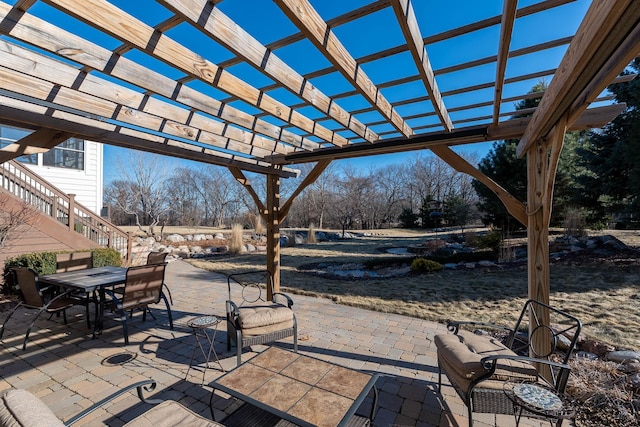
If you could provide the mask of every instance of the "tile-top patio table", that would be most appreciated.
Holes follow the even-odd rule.
[[[106,266],[100,267],[39,276],[38,281],[45,284],[58,286],[67,289],[79,291],[89,294],[97,291],[99,295],[99,307],[97,307],[93,331],[93,338],[102,331],[103,321],[103,311],[105,299],[105,288],[125,284],[127,269],[123,267]]]
[[[375,386],[378,374],[371,375],[347,368],[328,362],[275,347],[271,347],[211,383],[214,390],[219,390],[292,423],[301,426],[344,426],[349,424],[358,408],[372,389],[374,393],[370,416],[368,421],[373,418],[377,402],[377,390]]]

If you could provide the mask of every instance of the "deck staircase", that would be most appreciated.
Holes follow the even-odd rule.
[[[33,206],[41,213],[56,221],[62,226],[67,228],[69,233],[76,233],[75,238],[78,234],[99,246],[113,248],[121,253],[123,260],[123,264],[128,264],[131,257],[131,236],[116,226],[75,201],[73,194],[66,194],[17,161],[12,160],[0,164],[0,188],[21,200]]]

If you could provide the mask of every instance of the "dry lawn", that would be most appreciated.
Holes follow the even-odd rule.
[[[339,264],[350,262],[357,264],[367,260],[392,258],[384,249],[419,244],[425,239],[424,234],[396,233],[384,230],[374,236],[335,242],[327,242],[283,248],[281,260],[281,287],[288,292],[330,298],[339,303],[375,310],[397,313],[440,322],[452,319],[468,319],[513,324],[527,296],[527,273],[525,265],[467,270],[446,270],[441,272],[388,278],[354,279],[327,278],[305,271],[303,267],[318,263]],[[568,262],[553,263],[551,267],[551,304],[579,317],[583,322],[585,335],[623,348],[640,350],[640,264],[638,259],[619,259],[610,261]],[[195,266],[228,274],[234,272],[265,268],[265,253],[221,256],[209,261],[191,260]],[[616,236],[632,247],[640,247],[640,234],[636,232],[616,232]]]

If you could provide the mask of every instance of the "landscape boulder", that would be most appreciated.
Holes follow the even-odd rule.
[[[185,239],[182,235],[176,234],[172,234],[168,236],[167,236],[166,240],[170,242],[181,242],[185,241]]]

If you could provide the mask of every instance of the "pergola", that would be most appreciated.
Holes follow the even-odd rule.
[[[280,226],[296,196],[317,179],[332,160],[428,149],[457,170],[469,174],[492,189],[514,217],[528,228],[528,296],[548,304],[550,292],[548,234],[556,169],[566,131],[602,127],[622,111],[625,106],[607,103],[606,86],[635,76],[617,77],[640,52],[640,4],[633,0],[600,0],[576,2],[589,7],[575,33],[544,39],[557,28],[544,27],[549,12],[575,19],[571,0],[480,2],[485,9],[499,8],[478,18],[477,1],[426,1],[388,0],[372,1],[283,0],[263,1],[231,0],[111,0],[0,0],[0,123],[34,129],[32,134],[0,150],[0,163],[24,154],[46,151],[72,136],[109,144],[227,167],[251,194],[268,226],[267,268],[273,273],[276,291],[280,284]],[[454,151],[455,145],[519,138],[518,155],[528,160],[528,200],[519,201]],[[279,199],[280,179],[298,175],[291,165],[310,162],[317,163],[286,202]],[[247,178],[247,171],[265,175],[268,194],[263,202]],[[514,119],[513,102],[542,96],[538,108],[517,112],[527,117]],[[522,82],[531,87],[539,78],[550,81],[543,95],[512,89]],[[514,40],[529,40],[528,33],[543,41],[512,47]],[[484,82],[473,78],[489,67],[492,78]]]

